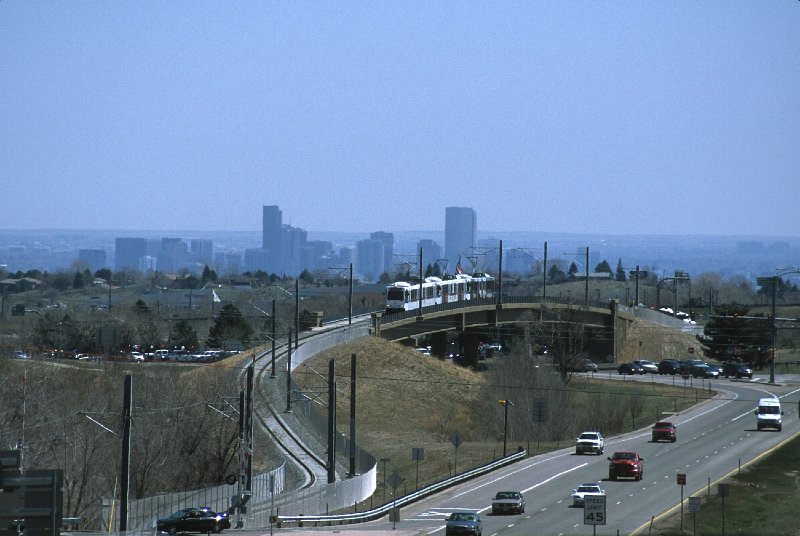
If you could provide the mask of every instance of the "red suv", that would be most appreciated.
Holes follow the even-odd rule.
[[[667,440],[675,443],[677,434],[677,428],[673,423],[664,421],[665,422],[657,422],[652,428],[652,441],[655,442],[662,440]]]
[[[620,477],[629,477],[638,480],[642,479],[644,471],[644,459],[639,456],[637,452],[615,452],[612,456],[607,458],[610,462],[609,467],[609,480],[615,480]]]

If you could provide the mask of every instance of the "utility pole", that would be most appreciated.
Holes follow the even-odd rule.
[[[127,531],[130,470],[132,405],[132,375],[126,375],[124,379],[123,422],[122,454],[121,467],[121,475],[120,480],[121,484],[120,495],[120,513],[119,532],[123,533]]]
[[[777,335],[776,312],[777,286],[780,279],[777,275],[774,275],[772,283],[771,302],[771,326],[770,326],[772,337],[772,353],[770,361],[770,382],[771,384],[775,382],[775,359],[777,347]]]
[[[336,428],[336,393],[335,370],[335,361],[330,358],[329,363],[328,388],[328,440],[327,463],[327,476],[329,484],[335,482],[335,450]]]
[[[349,471],[350,477],[356,476],[356,471],[355,462],[356,458],[355,454],[356,438],[356,354],[351,354],[351,382],[350,405],[350,446],[349,450],[350,462],[350,466]]]
[[[292,332],[290,328],[288,335],[287,356],[287,380],[286,391],[287,393],[286,408],[285,412],[289,413],[292,411],[291,406],[291,366],[292,362],[291,358],[292,348]]]
[[[299,283],[299,279],[296,279],[295,282],[295,350],[299,349],[298,348],[299,341],[300,323],[300,317],[299,304],[300,298]]]
[[[353,265],[352,261],[349,265],[349,281],[348,304],[348,325],[352,324],[353,308]]]
[[[542,302],[545,303],[547,296],[547,241],[545,241],[544,244],[543,270],[543,279]]]
[[[272,299],[271,332],[271,378],[276,378],[276,311],[276,300]]]
[[[585,278],[586,276],[585,285],[585,305],[588,306],[589,302],[589,248],[590,247],[586,246],[585,251]]]

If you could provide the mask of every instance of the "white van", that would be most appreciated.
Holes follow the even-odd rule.
[[[763,398],[759,399],[757,408],[755,412],[757,419],[757,428],[759,431],[765,428],[770,428],[782,431],[782,418],[783,412],[778,398],[773,397],[771,398]]]

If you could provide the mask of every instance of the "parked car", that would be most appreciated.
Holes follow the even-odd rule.
[[[644,369],[645,373],[652,373],[654,374],[658,372],[658,368],[656,364],[649,360],[640,360],[642,359],[633,361],[634,364],[638,364]]]
[[[179,532],[219,533],[224,529],[229,529],[231,524],[227,513],[217,513],[207,508],[185,508],[177,511],[168,517],[157,520],[157,529],[162,532],[166,532],[173,535]]]
[[[680,374],[680,361],[673,359],[665,359],[660,361],[657,367],[658,373],[662,375],[669,374],[669,375]]]
[[[642,366],[632,362],[629,363],[623,363],[619,365],[618,370],[618,374],[625,375],[643,374],[646,372]]]
[[[640,457],[637,452],[629,451],[620,451],[607,458],[610,462],[609,467],[609,480],[615,480],[621,477],[629,477],[638,480],[642,479],[644,471],[644,459]]]
[[[604,449],[604,438],[599,432],[587,431],[580,434],[576,441],[576,454],[590,453],[595,454],[602,454]]]
[[[523,494],[517,491],[501,491],[496,493],[496,494],[492,501],[492,514],[516,513],[521,515],[525,510],[525,500]]]
[[[702,364],[698,364],[693,366],[691,370],[691,375],[695,378],[707,378],[714,379],[719,377],[719,369],[713,366],[704,363]]]
[[[605,492],[598,483],[583,483],[573,490],[572,494],[573,506],[577,506],[582,507],[584,504],[586,496],[604,496]]]
[[[135,362],[144,362],[145,360],[145,355],[140,352],[131,352],[131,359]]]
[[[652,429],[652,441],[655,442],[662,440],[667,440],[671,442],[675,442],[677,437],[677,427],[671,422],[665,421],[656,422]]]
[[[471,536],[482,536],[482,521],[479,513],[475,511],[458,511],[450,514],[446,521],[445,536],[460,536],[464,535]]]
[[[732,376],[738,379],[746,377],[752,379],[753,375],[753,369],[747,364],[735,362],[727,362],[723,364],[721,375],[727,378]]]
[[[16,350],[14,353],[14,357],[18,359],[29,359],[30,355],[26,352],[22,350]]]
[[[570,371],[575,372],[597,372],[598,368],[597,364],[592,361],[592,360],[587,358],[583,358],[576,361],[574,365],[570,367]]]
[[[693,367],[699,365],[706,364],[702,359],[689,359],[687,360],[680,360],[681,368],[680,373],[686,375],[691,375]]]

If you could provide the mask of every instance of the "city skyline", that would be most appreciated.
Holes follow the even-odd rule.
[[[260,204],[280,205],[285,222],[316,232],[424,231],[442,229],[445,206],[473,206],[483,229],[499,233],[531,232],[622,235],[798,236],[800,213],[797,209],[800,123],[799,11],[793,2],[735,5],[719,1],[664,4],[626,1],[594,5],[546,2],[491,5],[414,2],[396,4],[316,3],[267,4],[245,0],[230,6],[180,0],[164,4],[0,2],[0,114],[0,178],[10,195],[0,215],[1,229],[256,231]]]

